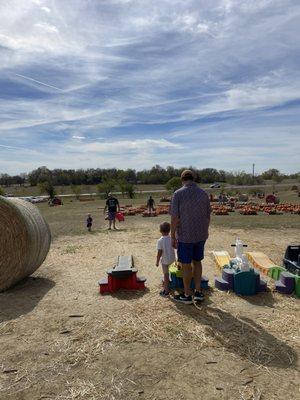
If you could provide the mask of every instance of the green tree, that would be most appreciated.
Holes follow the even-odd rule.
[[[4,196],[5,192],[3,188],[0,186],[0,196]]]
[[[97,189],[98,193],[101,197],[103,194],[106,199],[108,195],[108,194],[114,190],[115,188],[115,181],[111,180],[104,180],[103,182],[97,185]]]
[[[135,186],[131,183],[124,181],[120,181],[119,184],[120,190],[124,198],[126,194],[130,199],[134,198],[135,194]]]
[[[47,194],[51,200],[52,199],[55,197],[56,193],[55,188],[51,182],[45,181],[46,182],[39,183],[38,186],[40,194]]]
[[[274,178],[275,177],[280,175],[280,171],[277,169],[273,169],[275,168],[271,169],[270,169],[262,173],[261,175],[264,180],[270,180]]]
[[[71,189],[73,193],[74,193],[77,200],[79,200],[80,194],[82,193],[82,189],[81,186],[77,185],[71,185]]]
[[[52,178],[52,172],[45,166],[41,166],[43,167],[40,167],[28,174],[28,179],[31,186],[35,186],[39,183],[48,182],[50,182]]]
[[[182,186],[181,178],[177,177],[173,177],[167,182],[165,186],[168,191],[174,192]]]
[[[126,194],[127,194],[130,199],[134,198],[135,194],[135,186],[133,184],[129,183],[127,183],[125,189]]]
[[[277,175],[273,175],[272,180],[277,183],[279,183],[283,181],[284,177],[283,175],[279,174]]]

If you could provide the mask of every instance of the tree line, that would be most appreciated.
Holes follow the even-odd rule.
[[[7,174],[0,174],[0,186],[8,187],[14,185],[25,185],[35,186],[47,182],[54,186],[62,186],[99,185],[109,182],[116,182],[121,185],[132,184],[130,185],[143,184],[160,184],[164,185],[173,178],[178,177],[185,168],[177,168],[170,166],[164,168],[158,165],[154,165],[151,169],[146,169],[139,171],[132,169],[123,170],[114,168],[106,169],[55,169],[51,170],[44,166],[38,168],[26,174],[11,176]],[[237,185],[255,185],[263,183],[266,180],[271,180],[277,183],[281,182],[284,178],[300,179],[300,172],[288,175],[282,173],[277,169],[270,169],[258,175],[253,175],[244,171],[232,172],[211,168],[199,169],[190,167],[195,173],[197,183],[212,183],[216,182]]]

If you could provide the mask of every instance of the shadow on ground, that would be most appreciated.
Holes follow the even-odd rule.
[[[274,308],[274,303],[275,305],[276,301],[273,294],[269,289],[268,291],[259,293],[254,296],[240,296],[251,304],[260,307],[260,306],[264,307],[267,307]]]
[[[209,334],[225,348],[229,351],[257,365],[262,365],[271,367],[288,368],[297,364],[297,354],[295,350],[287,344],[265,330],[264,327],[258,324],[248,317],[236,317],[225,311],[210,305],[210,301],[202,305],[189,306],[174,302],[176,311],[189,317],[195,320],[196,323],[206,326]]]
[[[26,314],[32,311],[43,297],[46,295],[49,290],[55,286],[55,282],[49,279],[40,277],[29,277],[16,285],[12,288],[4,292],[0,293],[0,323],[6,321],[11,320],[17,318],[22,315]]]
[[[111,296],[119,300],[135,300],[142,297],[148,293],[150,289],[146,288],[143,290],[132,291],[128,290],[121,290],[111,294]]]

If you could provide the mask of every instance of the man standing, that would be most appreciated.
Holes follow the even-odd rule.
[[[211,210],[209,198],[205,191],[194,182],[195,178],[194,173],[190,170],[184,170],[181,175],[183,187],[177,190],[173,195],[171,202],[170,212],[171,216],[171,235],[173,248],[177,248],[178,256],[178,260],[182,265],[183,272],[184,294],[177,296],[176,299],[185,304],[192,304],[192,293],[190,287],[192,277],[194,277],[195,285],[194,300],[199,301],[204,300],[204,296],[201,290],[202,264],[201,262],[204,257],[204,250],[205,242],[208,237],[208,232]]]
[[[155,202],[152,196],[150,195],[147,202],[148,211],[151,216],[153,210],[153,212],[155,211],[154,208]]]
[[[111,226],[113,225],[113,229],[117,229],[115,225],[116,219],[116,212],[119,211],[120,211],[120,207],[118,199],[112,196],[112,193],[109,193],[108,196],[104,210],[104,215],[106,212],[106,210],[108,210],[109,230],[111,230]]]

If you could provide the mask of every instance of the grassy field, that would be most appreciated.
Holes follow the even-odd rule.
[[[250,192],[256,189],[262,189],[265,193],[269,193],[274,191],[278,191],[282,192],[286,190],[290,190],[292,186],[296,184],[300,187],[300,185],[291,180],[287,180],[279,184],[275,184],[271,181],[266,181],[264,186],[241,187],[237,187],[231,188],[227,185],[222,185],[222,189],[224,187],[226,191],[233,194],[237,192],[246,193]],[[24,186],[12,186],[10,187],[4,188],[5,192],[9,193],[10,195],[23,197],[30,196],[37,196],[41,195],[38,187]],[[161,191],[161,193],[165,192],[165,185],[154,185],[156,184],[150,185],[141,184],[135,186],[137,196],[139,196],[141,191],[145,191],[150,192],[152,191],[157,192]],[[73,195],[72,186],[57,186],[55,187],[57,195]],[[81,193],[97,193],[97,185],[80,185]],[[210,184],[201,184],[201,187],[207,189],[211,192],[216,193],[220,193],[220,189],[210,189]],[[120,190],[117,187],[116,191]]]
[[[27,196],[37,196],[41,195],[38,186],[30,187],[32,186],[10,186],[12,187],[4,188],[6,192],[14,196],[26,197]],[[166,190],[164,185],[136,185],[136,189],[137,195],[141,191],[150,191],[152,190],[157,191],[161,190],[162,191]],[[60,195],[74,194],[71,186],[56,186],[55,189],[57,194]],[[97,193],[97,185],[80,185],[81,193]],[[118,187],[116,190],[119,191]]]
[[[53,238],[64,235],[78,235],[82,234],[86,231],[85,224],[86,214],[91,213],[94,219],[94,230],[98,232],[106,233],[104,229],[107,224],[104,220],[103,212],[105,201],[98,199],[88,202],[81,202],[73,199],[64,199],[64,206],[56,207],[50,207],[45,203],[39,204],[39,207],[51,227]],[[212,216],[212,226],[239,229],[254,229],[258,228],[273,229],[282,229],[289,228],[300,229],[300,216],[291,214],[277,215],[268,215],[261,213],[255,216],[248,216],[240,215],[237,211],[226,216]],[[299,203],[300,199],[297,194],[289,191],[278,192],[283,202]],[[145,204],[146,200],[145,195],[140,198],[131,199],[119,197],[121,205],[134,205]],[[156,218],[158,225],[163,219],[168,219],[167,214]],[[127,217],[128,219],[141,220],[142,216],[138,215],[133,217]],[[156,195],[155,200],[158,205],[160,198]],[[123,228],[126,228],[126,220]]]

